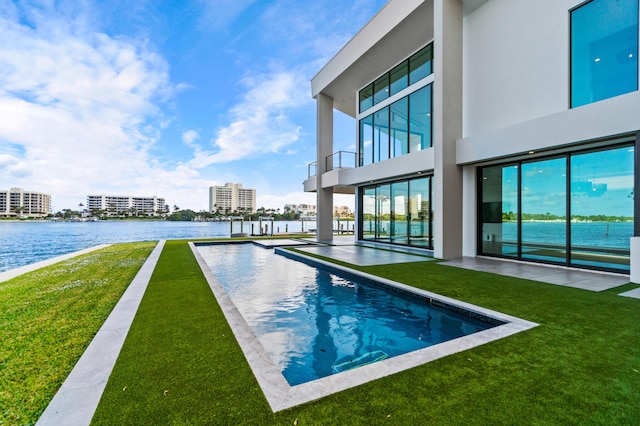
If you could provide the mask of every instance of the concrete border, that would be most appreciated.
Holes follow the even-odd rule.
[[[109,377],[113,369],[146,289],[164,246],[166,240],[162,240],[158,243],[84,353],[41,416],[35,425],[61,425],[72,426],[89,425],[97,407]]]
[[[26,273],[66,260],[85,254],[111,246],[113,244],[103,244],[70,253],[45,260],[6,271],[0,273],[0,282],[6,281]]]

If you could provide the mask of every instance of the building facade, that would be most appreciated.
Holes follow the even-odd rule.
[[[256,190],[243,188],[241,183],[226,183],[225,186],[213,186],[209,188],[209,211],[222,213],[224,214],[236,212],[253,213],[256,211]]]
[[[87,200],[86,209],[94,213],[101,212],[108,216],[121,216],[125,215],[146,216],[158,216],[166,212],[166,204],[165,199],[157,196],[147,197],[107,195],[102,194],[100,195],[88,195]]]
[[[286,204],[284,207],[284,213],[292,212],[301,216],[299,217],[315,217],[317,210],[315,205],[303,204]]]
[[[20,188],[12,188],[9,190],[0,190],[0,216],[9,218],[10,217],[18,218],[21,217],[47,217],[51,212],[51,196],[48,194],[30,191],[26,191]]]
[[[435,257],[447,259],[477,255],[628,273],[637,281],[640,277],[640,200],[636,195],[639,184],[640,93],[638,89],[638,0],[391,0],[311,79],[312,95],[317,101],[317,144],[316,173],[304,182],[305,191],[318,193],[318,240],[331,240],[333,193],[353,191],[356,197],[357,239],[432,249]],[[354,168],[332,168],[334,109],[356,119],[357,162]]]

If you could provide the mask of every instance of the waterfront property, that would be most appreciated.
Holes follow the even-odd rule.
[[[312,95],[317,101],[317,157],[304,184],[305,192],[317,192],[318,240],[331,241],[333,193],[356,194],[356,240],[426,248],[442,259],[480,256],[628,273],[634,282],[640,282],[640,197],[636,196],[640,185],[638,58],[638,0],[541,0],[526,2],[503,0],[390,0],[311,80]],[[356,119],[356,153],[349,163],[347,153],[333,151],[333,116],[335,109]]]
[[[26,191],[20,188],[12,188],[9,190],[0,190],[0,217],[13,218],[40,217],[44,217],[50,214],[51,208],[51,196],[48,194],[30,191]]]
[[[126,215],[135,216],[143,215],[146,216],[158,216],[167,212],[167,206],[164,198],[156,196],[147,197],[124,195],[108,195],[103,194],[99,195],[88,195],[86,209],[97,214],[101,213],[110,216]]]
[[[235,212],[252,213],[256,211],[256,189],[243,188],[242,183],[226,183],[225,186],[211,186],[209,189],[209,211],[214,213],[217,212],[227,214]]]

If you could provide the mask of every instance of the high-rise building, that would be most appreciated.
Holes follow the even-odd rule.
[[[236,212],[241,213],[254,213],[256,210],[256,189],[244,189],[240,183],[226,183],[225,186],[213,186],[209,188],[209,212],[217,212],[225,214]]]
[[[51,196],[48,194],[30,191],[26,191],[20,188],[12,188],[9,190],[0,190],[0,216],[5,217],[44,217],[50,214],[51,206]]]
[[[109,216],[134,215],[157,216],[166,211],[166,206],[165,199],[157,196],[147,197],[107,195],[103,194],[101,195],[88,195],[86,208],[90,211],[96,212],[100,211]]]
[[[391,0],[311,79],[311,91],[317,103],[317,157],[310,167],[304,190],[317,193],[318,241],[329,241],[332,237],[333,194],[350,192],[355,195],[357,240],[413,246],[432,251],[435,257],[446,259],[481,256],[629,273],[634,281],[640,279],[640,171],[639,0],[547,0],[525,1],[493,0]],[[333,141],[334,109],[348,115],[356,121],[353,144],[358,148],[354,166],[336,165]]]

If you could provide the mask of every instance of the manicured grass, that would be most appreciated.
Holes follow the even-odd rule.
[[[33,424],[44,410],[140,268],[149,255],[156,243],[136,243],[116,245],[43,268],[0,283],[0,425]]]
[[[636,424],[640,416],[640,300],[618,297],[617,293],[638,286],[631,284],[601,293],[597,293],[459,269],[430,262],[363,267],[359,269],[418,287],[540,323],[537,328],[297,407],[273,415],[186,243],[173,240],[166,245],[94,418],[93,424],[270,424],[297,425],[424,424]]]

